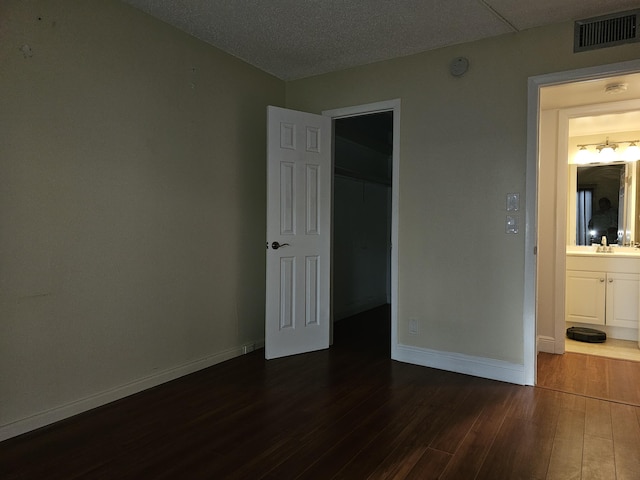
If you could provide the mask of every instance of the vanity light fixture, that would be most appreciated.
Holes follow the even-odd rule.
[[[640,140],[629,140],[610,142],[607,136],[605,143],[581,144],[577,145],[579,149],[574,159],[574,163],[578,164],[599,163],[610,163],[618,161],[630,162],[640,160],[640,147],[637,146]],[[629,144],[620,156],[616,151],[620,144]],[[597,154],[590,152],[587,147],[595,147]]]

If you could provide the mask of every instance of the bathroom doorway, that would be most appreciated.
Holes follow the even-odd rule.
[[[632,110],[625,103],[640,101],[640,62],[628,62],[624,64],[606,66],[540,77],[533,81],[539,100],[538,116],[539,140],[535,157],[539,159],[539,165],[533,167],[537,173],[537,230],[533,243],[538,251],[535,260],[535,314],[537,351],[560,354],[566,351],[594,354],[593,348],[604,345],[591,345],[565,340],[566,245],[581,245],[576,241],[576,206],[578,186],[575,176],[577,167],[568,165],[567,155],[578,148],[569,138],[584,136],[603,136],[603,143],[607,135],[639,130],[640,114],[634,117],[631,123],[616,125],[616,121],[629,122],[629,118],[616,118],[612,113]],[[620,356],[640,360],[638,345],[638,332],[636,327],[633,342],[629,339],[618,346],[616,341],[607,341],[607,357]],[[584,118],[570,128],[568,119]],[[610,93],[613,85],[619,85],[615,94]],[[575,190],[574,196],[569,196],[569,189]],[[528,174],[532,172],[530,164]]]

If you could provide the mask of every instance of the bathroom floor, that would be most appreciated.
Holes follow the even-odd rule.
[[[601,356],[611,358],[636,361],[640,362],[640,348],[638,348],[638,342],[634,341],[614,339],[608,339],[603,343],[591,343],[581,342],[567,338],[565,338],[565,351],[574,353],[578,353]]]

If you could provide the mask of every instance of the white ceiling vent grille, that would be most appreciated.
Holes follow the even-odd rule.
[[[636,42],[640,41],[640,30],[638,27],[638,18],[640,18],[640,10],[634,10],[610,15],[581,20],[575,22],[574,35],[574,52],[578,52],[614,46],[626,43]]]

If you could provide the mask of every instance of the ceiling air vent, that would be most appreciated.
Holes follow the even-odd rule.
[[[636,42],[640,41],[640,30],[638,27],[638,20],[640,17],[640,9],[625,12],[576,21],[574,32],[574,52],[578,52],[614,46],[626,43]]]

